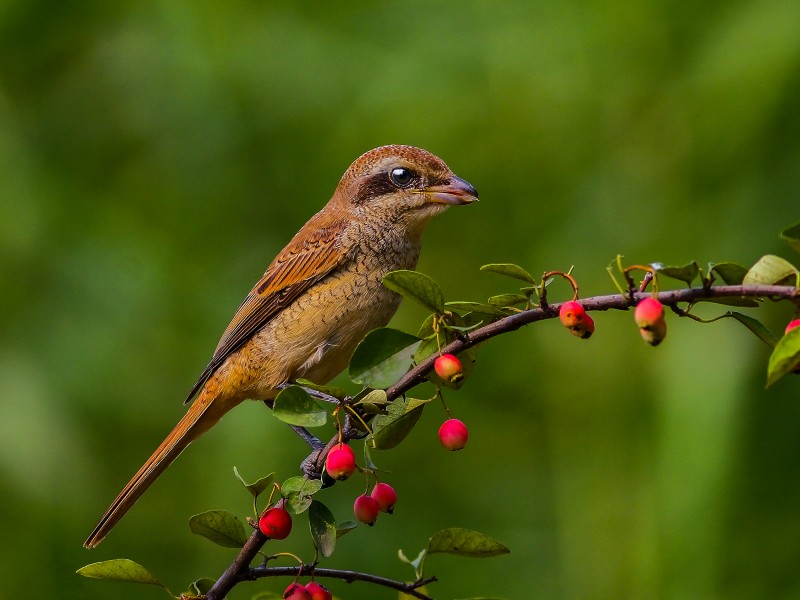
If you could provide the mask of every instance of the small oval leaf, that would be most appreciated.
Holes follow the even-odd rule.
[[[114,559],[93,563],[85,566],[77,570],[77,574],[90,578],[134,582],[165,587],[161,582],[144,567],[134,561],[127,559]]]
[[[290,513],[299,514],[303,512],[309,508],[312,502],[312,496],[322,488],[322,480],[310,479],[300,476],[296,476],[288,479],[281,485],[281,492],[287,502],[286,508]]]
[[[496,263],[484,265],[479,269],[482,271],[495,273],[509,277],[526,282],[535,286],[536,285],[536,281],[528,271],[518,265],[511,263]]]
[[[326,505],[318,501],[313,500],[309,508],[309,524],[312,538],[316,547],[322,556],[327,558],[331,556],[335,550],[337,535],[337,528],[335,519],[333,515]]]
[[[406,373],[411,366],[411,359],[420,341],[416,336],[391,328],[380,328],[372,331],[360,342],[353,354],[350,362],[349,371],[350,378],[356,383],[373,388],[386,388],[392,385]]]
[[[241,475],[240,475],[236,466],[233,467],[235,476],[252,495],[255,499],[262,492],[273,484],[274,480],[274,472],[251,483],[247,483]]]
[[[423,400],[411,398],[398,398],[388,405],[386,414],[376,416],[372,423],[373,432],[372,437],[374,449],[389,449],[395,447],[409,434],[421,416],[423,407],[431,400]]]
[[[282,389],[275,399],[272,412],[275,417],[288,424],[305,427],[318,427],[326,424],[328,416],[327,411],[320,407],[302,387],[295,385]]]
[[[506,546],[490,537],[476,531],[460,528],[449,528],[435,533],[428,542],[428,553],[447,553],[476,558],[491,557],[511,552]]]
[[[657,271],[659,273],[671,278],[679,280],[691,285],[692,281],[699,275],[699,266],[694,260],[692,262],[686,265],[676,267],[672,266],[664,266],[658,263],[653,263],[652,265]]]
[[[444,311],[444,295],[441,289],[435,281],[426,275],[415,271],[405,270],[398,270],[387,273],[383,278],[383,285],[389,289],[405,297],[412,299],[433,312],[440,313]]]
[[[800,367],[800,327],[795,327],[778,340],[769,358],[767,387],[771,386],[779,379],[789,373],[794,371]]]
[[[792,276],[798,275],[798,269],[783,258],[773,255],[765,255],[759,259],[753,267],[752,266],[743,279],[743,284],[748,285],[769,285],[776,284]]]
[[[319,385],[309,380],[302,378],[296,380],[297,384],[305,388],[317,391],[340,400],[345,398],[347,396],[347,392],[342,388],[333,386]]]
[[[716,275],[718,277],[725,283],[729,285],[740,285],[747,273],[748,269],[745,267],[736,263],[728,262],[724,262],[720,263],[709,263],[709,272]]]
[[[520,294],[501,294],[489,298],[488,303],[493,306],[505,307],[512,306],[524,305],[528,304],[529,300],[527,296]]]
[[[368,404],[374,406],[382,406],[388,404],[388,401],[386,391],[382,389],[375,389],[367,391],[367,393],[360,397],[353,403],[356,405]]]
[[[447,308],[458,311],[477,313],[494,317],[503,317],[508,316],[512,312],[490,304],[467,301],[454,301],[445,303]]]
[[[189,590],[189,594],[197,596],[202,596],[206,594],[213,586],[216,581],[211,578],[200,578],[190,584]]]
[[[243,524],[236,515],[224,510],[213,510],[192,516],[189,520],[190,529],[194,533],[208,539],[214,543],[224,547],[239,548],[243,546],[247,539]]]
[[[336,534],[337,538],[341,537],[346,534],[354,530],[358,527],[358,522],[351,520],[347,520],[336,524]]]

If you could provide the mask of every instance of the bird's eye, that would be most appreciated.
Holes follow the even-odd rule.
[[[390,174],[390,178],[393,184],[401,188],[406,188],[411,184],[415,177],[415,173],[409,169],[402,167],[393,168]]]

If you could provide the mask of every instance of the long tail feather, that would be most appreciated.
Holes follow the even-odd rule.
[[[127,484],[112,503],[90,535],[84,543],[84,547],[91,548],[97,546],[155,480],[177,457],[190,443],[215,424],[236,402],[225,401],[221,398],[201,393],[184,416],[152,455]]]

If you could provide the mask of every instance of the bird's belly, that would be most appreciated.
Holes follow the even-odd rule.
[[[401,297],[382,286],[379,276],[349,270],[328,276],[309,290],[278,314],[231,358],[232,375],[236,376],[246,397],[253,399],[268,399],[276,396],[278,385],[302,377],[323,385],[346,367],[355,347],[371,329],[386,325],[397,309]]]

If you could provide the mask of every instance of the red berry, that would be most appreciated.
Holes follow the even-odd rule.
[[[560,320],[564,326],[570,329],[580,324],[587,315],[582,305],[576,301],[567,301],[562,304],[559,310],[559,316]]]
[[[370,526],[374,525],[380,511],[378,503],[374,498],[365,494],[361,494],[355,501],[354,506],[354,513],[357,520]]]
[[[656,346],[663,340],[666,335],[666,329],[665,310],[663,304],[653,297],[647,297],[640,301],[637,305],[634,312],[634,319],[640,329],[640,334],[645,341],[651,345]]]
[[[284,600],[311,600],[311,596],[307,590],[306,587],[296,582],[292,582],[286,589],[283,595]]]
[[[333,597],[331,593],[327,588],[316,582],[312,582],[307,583],[305,587],[310,596],[310,600],[332,600]]]
[[[277,506],[267,510],[259,519],[258,526],[260,531],[268,538],[278,540],[282,540],[289,536],[292,528],[292,520],[290,514],[282,507]]]
[[[634,313],[634,319],[639,327],[643,327],[654,324],[658,321],[663,320],[665,315],[665,310],[663,304],[655,298],[651,297],[646,297],[636,305]]]
[[[562,324],[569,329],[572,334],[583,339],[589,338],[594,332],[594,322],[590,316],[586,313],[582,305],[576,301],[563,302],[559,310],[559,317]]]
[[[468,439],[468,432],[467,428],[463,422],[457,419],[449,419],[441,425],[438,433],[440,441],[445,448],[452,451],[460,450],[464,448]]]
[[[387,484],[383,483],[377,483],[370,494],[376,501],[380,511],[392,514],[393,510],[398,498],[397,494],[393,488]]]
[[[787,334],[792,330],[797,327],[800,326],[800,319],[797,319],[793,320],[787,325],[785,330],[785,334]]]
[[[325,468],[328,474],[333,478],[337,480],[344,480],[351,476],[355,470],[355,455],[352,449],[346,444],[340,444],[331,449],[326,460]]]
[[[463,378],[463,368],[459,359],[452,354],[447,353],[439,356],[434,363],[434,369],[437,375],[447,382],[455,383]]]

